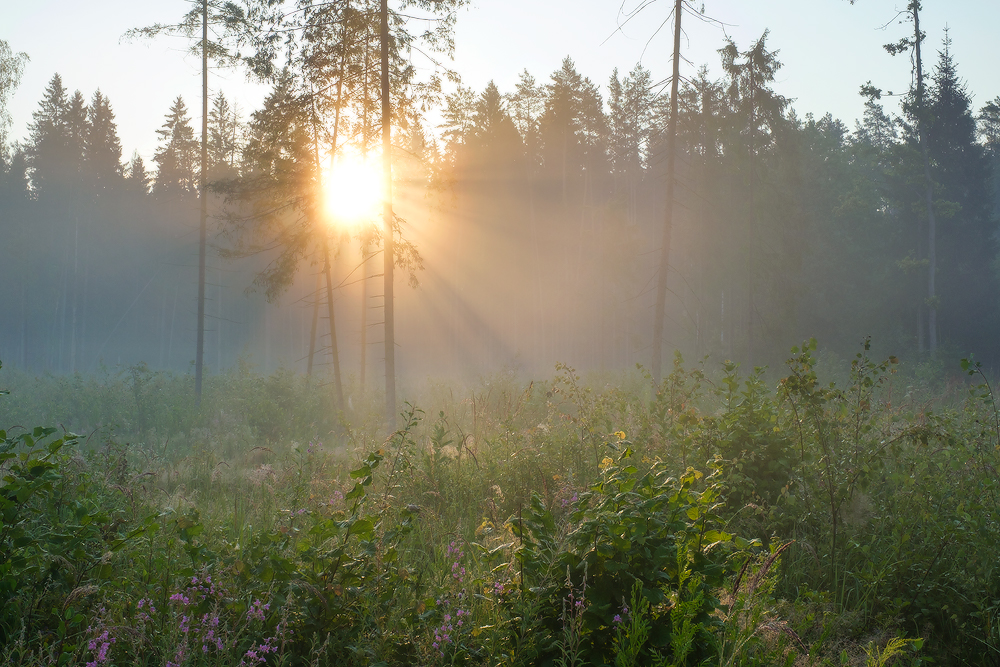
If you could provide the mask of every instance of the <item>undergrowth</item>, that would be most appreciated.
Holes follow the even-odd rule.
[[[200,407],[190,399],[190,378],[137,367],[90,377],[2,376],[13,394],[0,397],[0,660],[9,665],[616,665],[772,665],[999,664],[1000,660],[1000,585],[996,565],[999,426],[992,386],[974,359],[962,363],[972,382],[951,384],[947,398],[933,398],[900,379],[895,359],[872,360],[867,340],[838,385],[819,378],[815,341],[794,349],[781,380],[772,382],[764,369],[687,367],[677,354],[672,373],[657,386],[641,370],[618,382],[590,382],[563,365],[551,381],[522,384],[505,374],[462,392],[438,384],[428,391],[423,409],[408,404],[395,433],[380,434],[377,396],[352,395],[352,409],[338,416],[319,383],[287,372],[260,378],[244,367],[208,380]]]

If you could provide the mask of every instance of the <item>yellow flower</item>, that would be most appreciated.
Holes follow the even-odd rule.
[[[604,457],[599,466],[602,471],[606,470],[613,465],[614,461],[609,457]]]
[[[482,522],[475,531],[475,534],[478,536],[492,532],[495,527],[493,523],[486,517],[484,517]]]
[[[616,435],[619,441],[622,441],[626,439],[626,433],[623,431],[616,431],[614,435]]]

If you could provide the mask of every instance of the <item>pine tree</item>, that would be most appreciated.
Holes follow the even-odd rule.
[[[633,225],[637,221],[638,187],[647,164],[656,95],[653,93],[650,72],[638,64],[630,74],[620,81],[616,68],[609,82],[608,118],[609,134],[608,143],[612,174],[615,181],[615,189],[625,193],[627,200],[628,219]]]
[[[988,152],[993,155],[1000,153],[1000,95],[981,108],[978,118],[978,132]]]
[[[993,100],[983,106],[978,117],[978,132],[983,142],[988,156],[991,162],[992,182],[991,187],[993,203],[992,216],[996,219],[1000,219],[1000,95]]]
[[[507,109],[507,103],[494,82],[490,81],[475,103],[473,118],[471,148],[475,157],[473,166],[481,180],[494,181],[502,188],[508,185],[523,174],[525,150],[521,137]]]
[[[161,142],[153,158],[157,168],[153,189],[157,195],[170,196],[192,192],[196,189],[199,145],[195,137],[182,96],[178,96],[172,105],[161,128],[156,132]]]
[[[939,300],[937,292],[937,214],[934,201],[935,184],[932,175],[928,133],[931,120],[927,102],[926,85],[922,54],[922,43],[926,36],[920,28],[920,12],[922,8],[920,0],[910,0],[904,12],[913,22],[913,37],[904,37],[897,42],[884,45],[885,50],[892,56],[910,52],[913,65],[913,85],[902,105],[909,122],[910,142],[915,143],[920,157],[916,160],[903,160],[902,167],[909,167],[908,163],[919,164],[922,168],[921,201],[917,206],[923,208],[922,215],[926,220],[926,230],[917,225],[918,238],[926,234],[926,246],[918,241],[918,260],[926,260],[926,297],[918,306],[918,349],[923,352],[926,333],[927,347],[932,356],[936,354],[938,343],[938,331],[937,312]]]
[[[66,167],[72,175],[74,185],[79,187],[84,176],[86,151],[89,128],[88,118],[89,112],[84,98],[81,92],[77,89],[70,98],[66,118],[67,140]]]
[[[115,117],[108,99],[99,90],[94,93],[88,112],[88,124],[84,155],[87,176],[92,186],[100,196],[114,191],[122,183],[123,171],[121,160],[122,150],[115,122]]]
[[[38,110],[33,113],[33,121],[29,128],[30,135],[28,152],[33,190],[41,197],[47,197],[50,191],[54,191],[69,181],[67,169],[69,146],[69,133],[68,124],[69,102],[59,74],[55,74],[48,84]]]
[[[723,69],[728,76],[729,130],[729,153],[733,156],[745,160],[745,176],[743,180],[745,213],[743,242],[745,271],[743,280],[746,290],[744,329],[746,336],[747,361],[751,366],[756,362],[755,349],[757,324],[762,320],[762,312],[757,303],[761,296],[757,283],[760,273],[773,266],[764,260],[762,252],[768,246],[761,243],[759,203],[762,166],[767,151],[774,147],[778,136],[787,126],[783,115],[788,103],[787,99],[775,93],[770,87],[781,64],[777,59],[777,51],[768,51],[766,44],[768,30],[748,49],[741,52],[731,39],[721,51]]]
[[[567,56],[562,62],[561,67],[551,75],[551,82],[545,86],[545,109],[539,121],[543,161],[549,178],[560,184],[563,206],[568,212],[570,201],[577,201],[586,206],[588,190],[587,176],[598,171],[605,159],[606,121],[603,114],[603,105],[599,91],[590,79],[579,74],[572,59]]]
[[[150,190],[150,184],[152,180],[145,167],[144,161],[137,152],[133,152],[125,177],[126,188],[130,191],[142,195],[148,195]]]
[[[460,84],[455,92],[445,96],[445,104],[442,114],[442,123],[438,126],[441,130],[441,136],[445,143],[445,151],[453,163],[458,155],[461,146],[465,145],[472,132],[476,101],[476,94],[471,88]]]
[[[237,172],[242,126],[239,111],[230,104],[224,94],[220,90],[212,100],[212,104],[209,114],[208,158],[210,178],[213,181],[234,177]]]
[[[235,257],[252,255],[266,248],[275,248],[279,254],[254,280],[254,285],[263,291],[268,300],[274,301],[290,286],[301,261],[305,259],[316,261],[315,222],[320,210],[317,165],[315,160],[309,99],[298,95],[294,78],[286,71],[278,80],[260,109],[251,114],[239,179],[220,186],[227,197],[224,234],[229,243],[225,255]]]
[[[991,166],[983,146],[976,141],[976,122],[972,114],[971,97],[958,76],[957,67],[951,52],[951,39],[946,35],[928,94],[928,116],[932,119],[927,128],[927,145],[935,186],[935,205],[938,221],[938,286],[941,338],[968,350],[979,351],[992,347],[992,328],[986,322],[995,322],[997,307],[983,308],[983,304],[996,304],[998,296],[997,283],[990,265],[996,254],[995,230],[997,221],[993,217],[990,194]],[[973,324],[969,314],[982,310],[977,324]]]

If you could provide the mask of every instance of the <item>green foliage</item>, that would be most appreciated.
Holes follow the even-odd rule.
[[[642,474],[632,462],[632,449],[623,443],[617,463],[605,457],[601,477],[574,505],[570,515],[572,526],[564,535],[539,495],[533,496],[526,516],[511,517],[510,526],[522,542],[516,553],[520,577],[521,604],[536,606],[538,617],[531,631],[537,660],[544,662],[556,659],[556,651],[565,647],[566,613],[562,612],[564,599],[583,608],[574,636],[581,658],[589,663],[614,659],[616,616],[626,602],[621,593],[637,586],[652,609],[648,644],[640,653],[648,658],[655,652],[672,655],[685,664],[694,664],[710,655],[711,629],[717,624],[711,613],[719,606],[714,593],[727,573],[727,560],[736,545],[750,546],[725,532],[719,510],[720,491],[715,475],[703,481],[703,474],[689,468],[679,479],[670,476],[665,465],[655,464]],[[585,589],[575,590],[571,583],[586,580]]]
[[[94,662],[102,652],[117,664],[238,665],[252,652],[269,664],[689,665],[792,664],[797,661],[865,663],[865,646],[876,663],[893,652],[881,649],[892,636],[921,637],[920,655],[904,650],[891,660],[935,660],[942,664],[987,664],[1000,645],[995,562],[998,430],[991,376],[971,358],[962,368],[979,380],[937,400],[920,394],[923,383],[896,373],[894,359],[872,362],[867,342],[844,369],[842,386],[822,380],[816,344],[812,340],[793,351],[786,376],[770,389],[760,368],[745,378],[730,364],[716,377],[676,364],[663,385],[589,382],[564,368],[554,382],[518,387],[509,377],[496,380],[456,402],[447,391],[430,398],[436,418],[424,423],[422,410],[408,406],[400,430],[379,441],[366,420],[318,441],[320,423],[303,421],[312,408],[297,403],[298,378],[232,375],[215,400],[233,409],[222,427],[206,428],[181,409],[170,427],[172,392],[140,368],[111,382],[135,410],[146,400],[151,433],[163,424],[194,445],[170,459],[146,447],[119,444],[103,429],[85,440],[47,428],[3,432],[0,594],[4,660],[13,665]],[[266,447],[250,415],[272,396],[300,413],[274,430]],[[80,378],[84,403],[99,395],[98,383]],[[708,459],[708,477],[683,463]]]
[[[733,509],[738,509],[748,503],[773,503],[787,484],[792,463],[791,443],[779,424],[779,409],[763,380],[763,369],[757,368],[743,381],[741,389],[737,364],[726,362],[720,393],[724,410],[720,417],[707,419],[701,434],[702,441],[709,443],[712,453],[720,455],[726,463],[724,471],[728,500]]]
[[[78,457],[79,436],[67,433],[60,436],[55,428],[36,427],[29,432],[13,433],[0,429],[0,571],[0,644],[7,644],[30,628],[45,627],[51,632],[36,641],[62,657],[73,653],[87,620],[88,597],[95,593],[98,585],[117,576],[111,560],[132,538],[120,532],[125,519],[116,494],[100,479],[94,477]]]

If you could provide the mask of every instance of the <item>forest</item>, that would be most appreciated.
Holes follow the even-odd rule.
[[[911,86],[901,96],[859,80],[865,113],[850,126],[829,114],[799,114],[781,88],[779,47],[766,30],[752,44],[726,39],[715,62],[681,78],[681,23],[705,11],[675,0],[673,73],[636,66],[591,81],[568,55],[546,75],[524,70],[511,90],[467,87],[448,66],[466,0],[203,1],[172,24],[135,27],[128,39],[183,38],[205,72],[202,100],[177,98],[163,116],[152,161],[125,153],[110,98],[52,75],[23,138],[15,138],[6,107],[28,60],[0,37],[0,660],[9,665],[774,665],[1000,664],[1000,576],[996,568],[1000,419],[995,398],[1000,291],[1000,91],[969,91],[960,65],[979,45],[925,41],[920,1],[909,1],[884,51],[913,65]],[[253,109],[210,85],[210,66],[231,68],[269,88]]]

